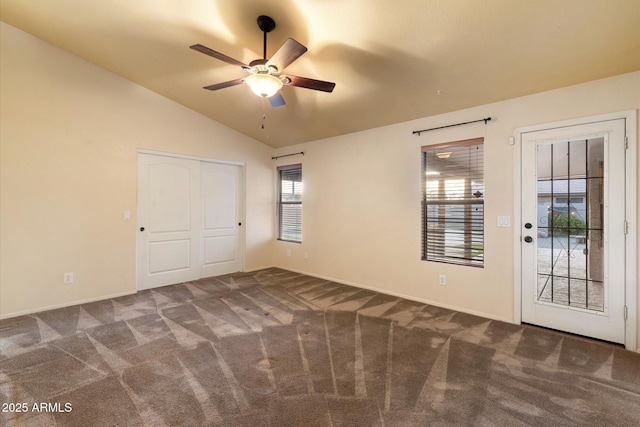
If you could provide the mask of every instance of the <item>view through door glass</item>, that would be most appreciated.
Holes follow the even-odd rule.
[[[537,272],[537,300],[542,302],[603,312],[606,306],[604,272],[604,228],[603,208],[605,199],[604,188],[604,138],[596,138],[588,140],[541,143],[537,144],[537,203],[538,207]]]

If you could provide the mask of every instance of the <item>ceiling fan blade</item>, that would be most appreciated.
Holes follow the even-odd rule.
[[[237,79],[221,83],[211,85],[203,87],[204,89],[211,90],[217,90],[237,85],[241,84],[245,81],[242,77]]]
[[[308,88],[309,89],[327,92],[332,92],[336,84],[332,82],[318,80],[302,77],[290,75],[283,75],[290,81],[286,84],[298,87]]]
[[[277,107],[285,105],[285,101],[281,93],[277,91],[277,93],[269,98],[268,98],[270,103],[272,107]]]
[[[292,38],[288,38],[285,42],[271,58],[267,63],[266,66],[272,65],[276,66],[279,71],[283,70],[308,50],[307,48]]]
[[[199,52],[203,53],[212,57],[220,60],[232,65],[238,66],[244,68],[249,68],[249,66],[241,62],[209,48],[205,46],[198,44],[190,46],[190,48]]]

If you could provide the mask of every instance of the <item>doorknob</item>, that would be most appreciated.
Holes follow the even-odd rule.
[[[533,239],[531,236],[526,236],[524,239],[525,242],[530,243],[534,240]]]
[[[145,227],[140,227],[140,231],[143,232],[145,229]]]
[[[527,223],[523,226],[527,229],[531,229],[532,228],[532,224],[531,223]]]

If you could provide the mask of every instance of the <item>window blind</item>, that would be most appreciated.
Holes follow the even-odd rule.
[[[422,260],[483,267],[484,261],[484,174],[483,138],[459,141],[422,147],[423,164],[422,207],[423,211]]]
[[[298,242],[302,242],[302,164],[292,165],[278,167],[279,185],[278,210],[278,239],[287,241]]]

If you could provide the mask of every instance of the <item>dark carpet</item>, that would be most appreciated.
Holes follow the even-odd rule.
[[[532,327],[504,323],[281,270],[269,269],[247,274],[234,274],[140,292],[134,295],[33,314],[0,321],[0,425],[15,426],[357,426],[639,426],[640,414],[640,355],[612,345]]]

